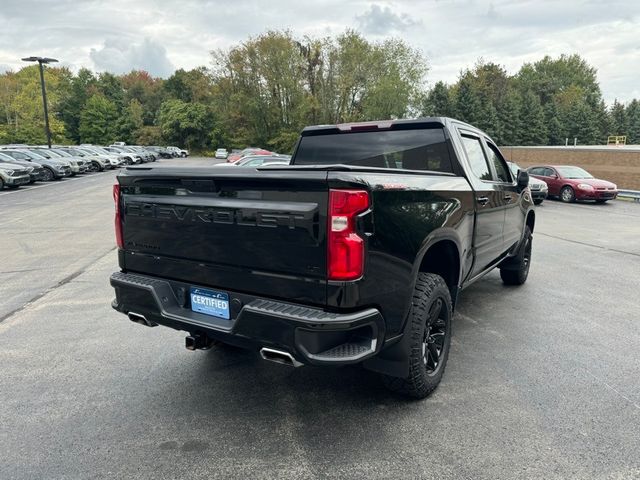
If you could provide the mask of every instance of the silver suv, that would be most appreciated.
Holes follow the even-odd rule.
[[[0,161],[0,191],[6,186],[10,188],[16,188],[22,185],[28,184],[30,181],[30,176],[27,168],[17,164],[9,163],[4,163]]]

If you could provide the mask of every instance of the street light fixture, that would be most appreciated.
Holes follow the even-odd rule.
[[[22,61],[31,62],[38,62],[40,75],[41,87],[43,100],[45,123],[45,132],[46,134],[48,147],[51,148],[51,134],[49,126],[48,111],[45,86],[44,79],[44,75],[43,64],[47,64],[51,63],[58,62],[58,60],[53,58],[32,56],[30,57],[22,58]]]

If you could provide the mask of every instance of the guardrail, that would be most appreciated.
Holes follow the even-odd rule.
[[[632,200],[637,203],[640,203],[640,191],[628,190],[618,190],[618,196],[621,197],[633,199]]]

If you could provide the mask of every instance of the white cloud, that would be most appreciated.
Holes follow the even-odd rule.
[[[413,26],[417,25],[419,22],[414,19],[407,13],[396,13],[388,6],[382,7],[374,3],[363,15],[356,15],[356,19],[359,27],[365,34],[381,35],[402,32]]]
[[[145,70],[154,76],[166,77],[172,74],[175,69],[167,57],[167,53],[165,47],[150,39],[146,38],[139,44],[131,43],[124,39],[113,38],[105,41],[103,46],[99,49],[91,48],[89,55],[97,71],[108,71],[114,73],[124,73],[134,70]]]
[[[77,69],[83,66],[120,72],[136,68],[147,68],[155,75],[164,75],[173,68],[191,68],[210,63],[209,51],[227,47],[269,29],[289,29],[298,36],[310,35],[321,37],[341,33],[347,28],[358,28],[369,38],[378,39],[394,35],[426,53],[431,68],[428,77],[430,83],[440,80],[453,82],[462,69],[472,66],[479,57],[504,65],[513,74],[526,61],[535,61],[547,54],[578,53],[597,68],[603,94],[609,103],[614,97],[627,102],[639,93],[637,79],[640,75],[640,45],[637,39],[640,28],[640,3],[636,0],[569,0],[561,2],[548,0],[352,0],[319,0],[312,2],[293,0],[183,0],[179,2],[164,0],[95,0],[88,2],[77,0],[59,0],[52,2],[37,0],[3,0],[0,12],[0,63],[15,69],[21,67],[20,58],[27,55],[53,56]]]

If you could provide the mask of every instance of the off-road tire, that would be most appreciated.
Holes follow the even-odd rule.
[[[383,375],[383,381],[386,387],[393,391],[413,398],[420,399],[427,397],[438,387],[444,373],[450,348],[451,336],[452,303],[449,288],[441,276],[431,273],[419,273],[412,298],[406,334],[408,336],[409,348],[408,354],[409,370],[408,378],[401,378]],[[428,359],[427,355],[432,351],[426,342],[427,338],[435,327],[443,330],[441,349],[436,367],[429,372]],[[438,342],[430,342],[437,349]],[[426,350],[422,347],[426,344]]]
[[[520,250],[518,254],[500,267],[500,275],[504,284],[509,285],[521,285],[525,283],[528,277],[531,259],[532,245],[532,233],[528,225],[526,226],[523,240],[525,243]]]

